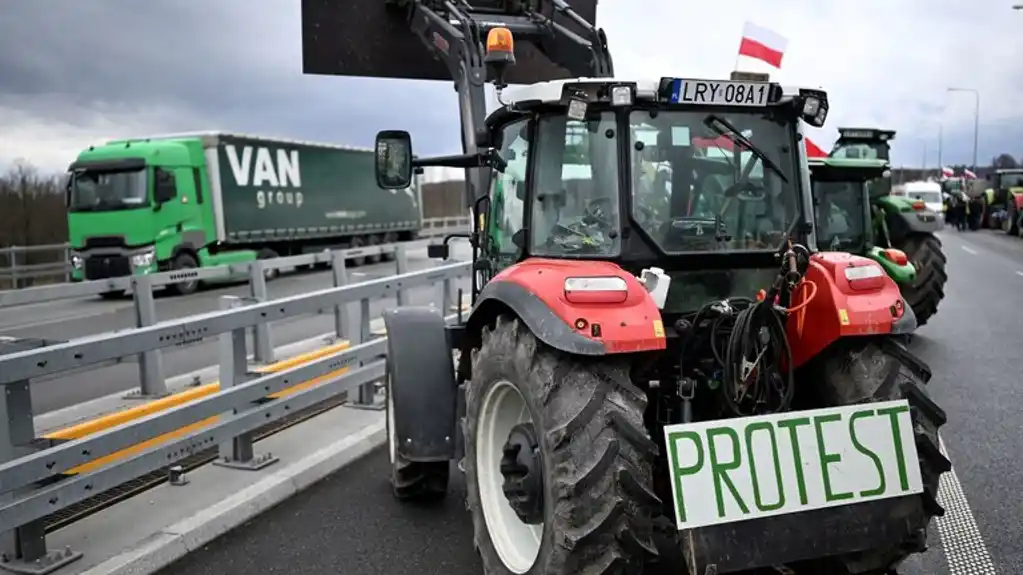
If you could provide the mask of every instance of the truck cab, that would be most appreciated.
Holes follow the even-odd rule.
[[[136,274],[144,274],[181,267],[198,267],[199,253],[206,244],[211,221],[203,187],[206,180],[202,149],[185,141],[166,140],[144,141],[115,141],[85,149],[70,167],[67,191],[68,224],[73,269],[72,278],[76,281],[104,279]]]

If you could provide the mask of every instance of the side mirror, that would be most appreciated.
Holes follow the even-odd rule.
[[[403,189],[410,186],[413,174],[411,138],[409,133],[405,131],[381,131],[376,135],[375,154],[375,173],[378,186],[383,189]]]
[[[433,259],[449,259],[450,251],[448,244],[444,243],[436,244],[428,245],[428,258]]]

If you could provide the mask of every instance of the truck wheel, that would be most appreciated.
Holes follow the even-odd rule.
[[[381,236],[374,234],[367,237],[367,246],[372,247],[381,245]],[[376,264],[382,262],[382,257],[380,253],[368,256],[367,257],[367,262],[371,264]]]
[[[349,249],[354,249],[363,247],[365,244],[365,240],[360,236],[353,236],[350,242]],[[354,267],[363,266],[366,262],[366,257],[364,256],[347,258],[347,262]]]
[[[938,305],[944,296],[944,286],[947,280],[946,265],[947,260],[938,238],[931,234],[910,234],[902,245],[894,246],[905,252],[918,273],[912,284],[900,286],[903,297],[916,315],[918,326],[923,326],[936,313]]]
[[[925,547],[927,529],[933,517],[944,515],[944,510],[937,500],[940,475],[951,469],[951,462],[940,452],[938,430],[946,421],[946,414],[929,396],[926,385],[931,376],[929,367],[893,338],[857,338],[842,341],[820,358],[823,401],[828,406],[848,405],[861,403],[908,400],[910,407],[924,490],[920,495],[919,505],[907,508],[904,515],[887,519],[907,526],[908,540],[891,542],[889,547],[827,559],[833,563],[824,572],[837,574],[852,573],[889,573],[905,557]]]
[[[188,253],[180,253],[173,261],[171,269],[177,271],[181,270],[196,269],[198,264],[194,256]],[[168,289],[173,293],[177,295],[189,295],[196,292],[199,285],[199,280],[194,279],[188,281],[167,285]]]
[[[397,233],[393,232],[389,232],[384,235],[382,242],[384,244],[393,244],[398,243],[398,237]],[[395,252],[392,251],[382,254],[382,260],[386,262],[393,261],[395,258]]]
[[[268,248],[262,248],[257,255],[257,260],[269,260],[276,259],[280,257],[275,250]],[[278,278],[280,275],[280,270],[276,268],[272,269],[264,269],[264,276],[266,281],[271,281]]]
[[[517,320],[503,315],[492,330],[484,327],[481,347],[472,352],[472,379],[467,388],[466,414],[462,421],[465,444],[464,468],[467,487],[467,506],[473,519],[474,537],[486,574],[546,575],[637,573],[658,555],[653,540],[652,517],[661,514],[662,504],[653,491],[652,468],[658,449],[644,428],[645,393],[630,382],[627,363],[620,358],[609,359],[572,356],[544,346]]]
[[[389,382],[386,388],[386,424],[391,475],[392,490],[395,498],[402,501],[429,502],[442,500],[446,495],[449,480],[450,466],[448,461],[436,462],[410,462],[397,453],[396,445],[393,402]]]

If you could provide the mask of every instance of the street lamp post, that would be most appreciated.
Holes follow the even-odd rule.
[[[947,92],[968,92],[973,94],[975,98],[974,131],[974,141],[973,152],[972,171],[976,173],[978,156],[979,128],[980,95],[978,90],[969,88],[948,87]],[[1019,6],[1023,9],[1023,5]]]

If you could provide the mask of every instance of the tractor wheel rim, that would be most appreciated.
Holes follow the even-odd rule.
[[[523,522],[509,503],[503,491],[504,478],[500,469],[506,443],[512,430],[516,425],[533,423],[525,400],[517,389],[507,381],[499,381],[491,387],[482,401],[476,433],[476,460],[477,482],[482,510],[490,536],[497,554],[506,568],[517,574],[526,573],[534,563],[539,554],[544,527],[543,523],[532,525]]]
[[[391,465],[396,461],[396,435],[395,426],[394,405],[392,395],[389,387],[388,386],[387,395],[387,421],[389,457]]]

